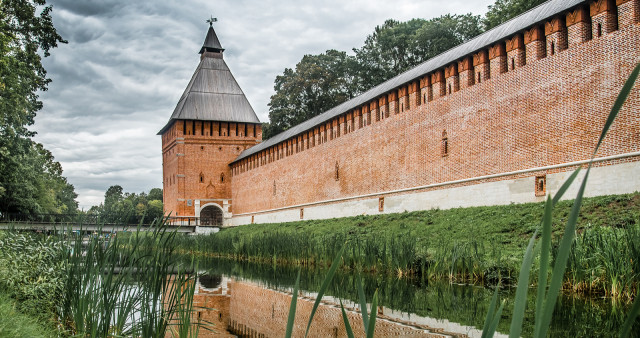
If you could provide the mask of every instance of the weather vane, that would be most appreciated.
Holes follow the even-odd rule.
[[[211,27],[213,23],[216,22],[217,22],[217,18],[214,18],[212,15],[211,18],[205,21],[208,23],[209,23],[209,24]]]

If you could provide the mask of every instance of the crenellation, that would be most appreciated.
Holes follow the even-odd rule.
[[[526,58],[526,63],[528,64],[546,57],[546,41],[543,29],[538,25],[524,32],[524,38]]]
[[[475,77],[473,73],[473,64],[472,57],[467,56],[460,60],[459,60],[457,64],[458,68],[458,75],[459,79],[458,81],[460,89],[464,89],[474,85],[475,83]]]
[[[505,42],[500,42],[493,45],[489,50],[489,55],[490,73],[495,75],[500,74],[507,72],[507,63],[505,47]]]
[[[511,38],[506,40],[505,47],[507,62],[507,71],[512,71],[518,68],[523,67],[526,63],[526,54],[523,35],[517,34]]]
[[[387,101],[387,97],[388,96],[384,95],[378,98],[378,103],[380,114],[380,120],[385,119],[389,117],[389,109]]]
[[[545,29],[546,49],[549,56],[552,56],[568,48],[568,41],[567,30],[564,16],[557,16],[551,20],[546,22]]]
[[[378,108],[378,101],[379,100],[375,99],[369,103],[369,105],[372,121],[377,122],[381,121],[380,116],[380,112]]]
[[[388,100],[390,115],[395,115],[399,113],[398,104],[397,93],[396,91],[392,91],[392,92],[388,94]]]
[[[617,8],[615,5],[615,0],[599,0],[590,2],[590,14],[592,22],[592,38],[599,38],[616,30],[618,25],[617,14]]]
[[[440,69],[435,71],[431,75],[431,80],[432,96],[435,101],[438,98],[446,96],[446,86],[444,74],[444,69]]]
[[[423,101],[426,103],[433,101],[433,99],[431,83],[430,75],[425,75],[420,81],[422,97],[423,97]]]
[[[451,93],[457,92],[460,88],[459,78],[458,71],[457,62],[446,67],[445,68],[445,83],[446,87],[445,87],[447,96],[453,94]]]
[[[475,83],[482,83],[486,81],[490,78],[490,66],[488,52],[487,50],[481,50],[473,55],[473,66],[475,79]]]

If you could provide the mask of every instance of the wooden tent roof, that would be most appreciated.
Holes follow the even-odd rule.
[[[222,47],[211,26],[200,52],[203,56],[195,72],[181,97],[168,122],[157,134],[160,135],[171,126],[175,120],[194,120],[252,123],[261,123],[243,92],[222,57]]]

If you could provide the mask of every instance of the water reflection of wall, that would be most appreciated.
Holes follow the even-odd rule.
[[[283,336],[286,325],[291,298],[291,294],[264,288],[258,285],[246,282],[229,281],[227,285],[230,296],[228,307],[229,312],[227,324],[230,332],[243,336],[260,337],[279,337]],[[442,330],[398,320],[380,313],[376,325],[375,335],[379,337],[398,336],[423,337],[442,337],[451,336],[466,337],[466,335],[447,333]],[[308,335],[314,337],[345,337],[346,333],[338,304],[325,302],[318,308]],[[302,297],[298,301],[295,323],[293,337],[303,336],[315,299],[311,297]],[[355,336],[364,336],[364,330],[359,313],[350,309],[347,314]],[[223,313],[223,318],[227,316]]]
[[[197,312],[197,319],[203,322],[208,322],[212,324],[209,330],[200,329],[198,336],[203,338],[214,337],[235,337],[235,335],[231,334],[226,330],[229,319],[230,294],[229,294],[226,280],[219,277],[220,281],[216,281],[213,285],[209,284],[212,278],[205,277],[197,282],[194,297],[194,306]]]

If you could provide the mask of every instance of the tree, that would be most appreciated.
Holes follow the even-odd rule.
[[[363,92],[387,80],[476,36],[482,32],[480,25],[480,17],[471,14],[461,15],[451,15],[449,14],[429,20],[413,19],[406,22],[400,22],[393,20],[388,20],[381,26],[377,26],[372,34],[367,37],[363,47],[354,50],[358,66],[356,78],[358,91]]]
[[[152,188],[147,196],[147,200],[149,201],[158,200],[162,202],[163,200],[163,192],[161,188]]]
[[[545,2],[547,0],[496,0],[496,2],[488,7],[488,11],[485,15],[483,22],[486,30],[491,29],[527,11],[532,8]]]
[[[272,96],[269,105],[270,126],[262,133],[265,139],[271,137],[323,112],[351,98],[356,94],[353,85],[353,74],[352,70],[355,66],[354,60],[344,52],[335,50],[330,50],[318,55],[305,55],[294,69],[287,68],[282,75],[276,76],[274,89],[276,93]]]
[[[73,187],[62,176],[62,167],[41,144],[33,142],[31,138],[35,133],[27,129],[34,123],[36,112],[42,108],[42,102],[38,100],[37,92],[46,90],[50,79],[46,79],[46,72],[41,63],[40,51],[45,57],[49,55],[49,51],[60,43],[66,43],[57,33],[53,25],[50,14],[51,6],[44,7],[38,16],[35,10],[47,3],[43,0],[2,0],[0,4],[0,211],[9,212],[35,212],[46,213],[73,212],[77,209],[76,196]]]

